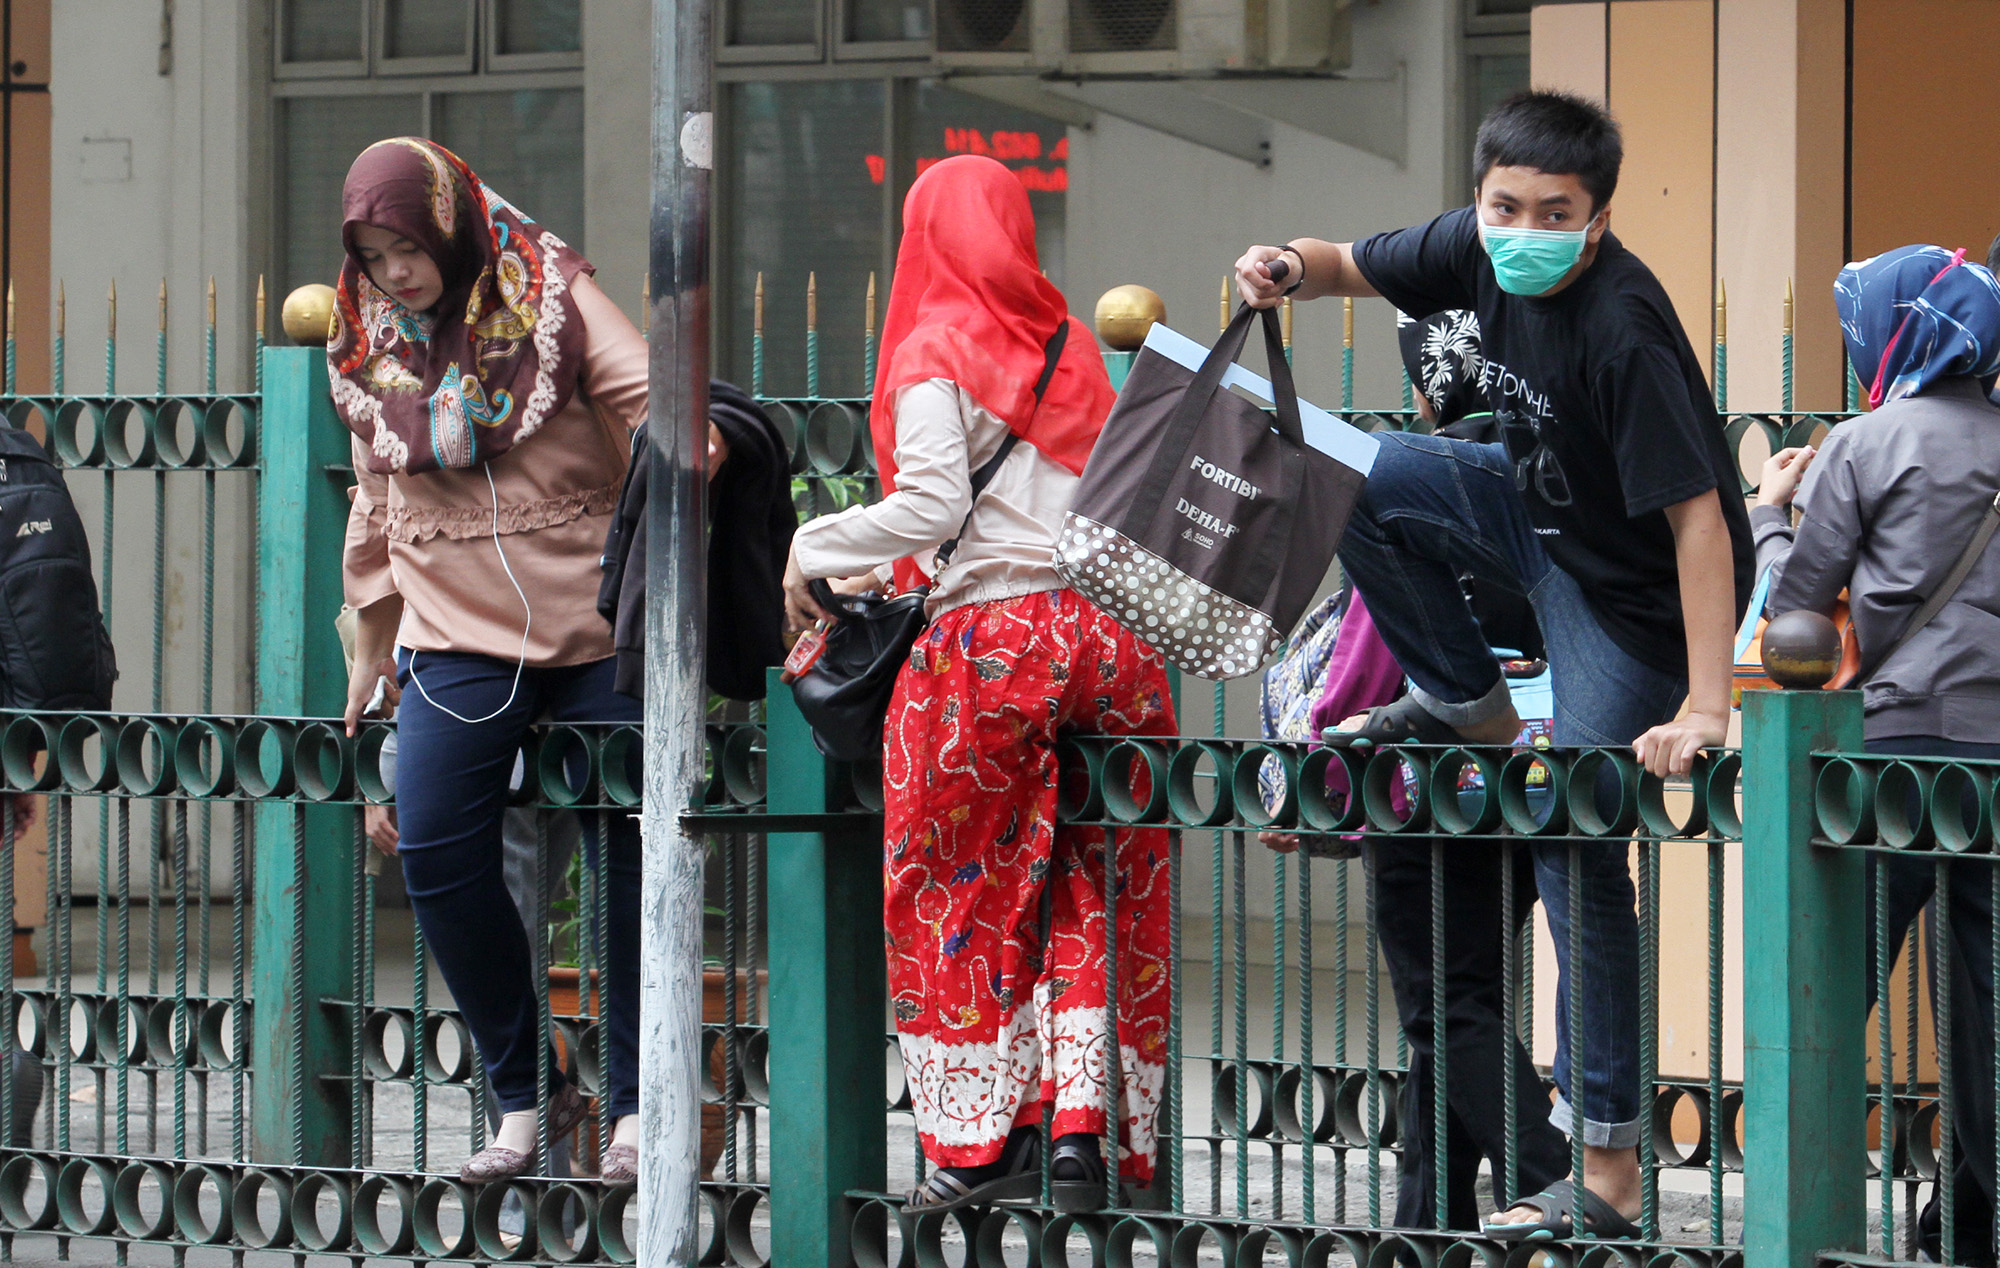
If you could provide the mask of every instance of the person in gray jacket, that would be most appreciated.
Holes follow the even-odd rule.
[[[1760,566],[1774,569],[1768,614],[1805,609],[1828,613],[1846,588],[1860,653],[1866,748],[1873,753],[2000,759],[2000,549],[1983,553],[1940,611],[1918,629],[1912,619],[1950,572],[2000,493],[2000,409],[1988,397],[2000,368],[2000,284],[1987,268],[1936,246],[1912,245],[1843,268],[1834,290],[1848,353],[1874,409],[1830,432],[1821,449],[1786,449],[1766,463],[1752,525]],[[1949,862],[1950,981],[1931,988],[1949,992],[1951,1034],[1939,1038],[1951,1057],[1955,1264],[1994,1265],[1993,859],[1985,856]],[[1868,868],[1868,911],[1874,913],[1880,891],[1896,941],[1935,894],[1939,866],[1926,856],[1883,855]],[[1942,1213],[1935,1191],[1919,1220],[1919,1243],[1933,1260],[1942,1260]],[[1876,982],[1872,936],[1867,982]],[[1794,529],[1790,507],[1795,489],[1799,520]],[[1935,908],[1929,933],[1936,948]]]

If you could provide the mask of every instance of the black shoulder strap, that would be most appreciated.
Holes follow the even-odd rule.
[[[1045,345],[1045,364],[1033,390],[1034,398],[1038,406],[1051,382],[1066,343],[1070,321],[1066,314]]]
[[[940,545],[934,557],[931,574],[934,580],[949,563],[960,539],[968,529],[978,500],[1019,440],[1019,435],[1010,430],[994,455],[972,472],[970,481],[971,503],[958,532],[950,539]],[[1037,410],[1056,371],[1067,338],[1070,322],[1067,313],[1045,345],[1045,365],[1033,390]]]

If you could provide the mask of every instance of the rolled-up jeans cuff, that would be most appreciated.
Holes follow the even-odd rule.
[[[1581,1120],[1581,1133],[1585,1146],[1620,1149],[1634,1147],[1639,1143],[1643,1121],[1641,1117],[1622,1123],[1608,1124],[1585,1119]],[[1550,1123],[1566,1135],[1575,1137],[1577,1119],[1567,1098],[1558,1092],[1549,1116]]]
[[[1513,708],[1509,684],[1503,676],[1483,695],[1471,701],[1457,703],[1443,702],[1420,687],[1412,686],[1412,696],[1425,711],[1447,725],[1457,728],[1473,725],[1504,715]]]

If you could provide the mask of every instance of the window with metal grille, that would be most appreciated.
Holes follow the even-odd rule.
[[[273,78],[283,80],[577,69],[581,67],[581,0],[270,0],[275,49]]]
[[[777,46],[816,43],[822,6],[819,0],[735,0],[728,7],[724,28],[726,44],[731,47]]]
[[[938,0],[938,49],[950,52],[1024,52],[1030,50],[1029,7],[1025,0]]]
[[[1177,47],[1177,24],[1174,0],[1070,0],[1069,45],[1071,51],[1079,53],[1159,51]]]
[[[1068,136],[1063,124],[928,80],[888,88],[878,79],[797,79],[730,83],[726,103],[731,144],[717,153],[723,237],[730,246],[718,254],[718,372],[748,386],[758,361],[755,342],[756,288],[761,275],[764,289],[763,387],[771,397],[799,396],[807,386],[807,279],[816,283],[818,387],[827,396],[865,395],[873,386],[861,376],[866,288],[872,273],[878,285],[878,324],[891,288],[902,200],[912,180],[936,162],[964,153],[987,156],[1005,165],[1029,192],[1040,266],[1059,288],[1065,281]]]

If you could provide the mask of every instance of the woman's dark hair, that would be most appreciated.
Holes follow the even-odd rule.
[[[1547,174],[1574,174],[1593,199],[1593,213],[1609,204],[1617,185],[1622,158],[1622,142],[1618,125],[1604,108],[1571,93],[1535,90],[1505,99],[1488,113],[1478,129],[1474,155],[1476,189],[1492,169],[1498,166],[1531,168]]]
[[[2000,275],[2000,235],[1996,235],[1989,247],[1986,258],[1986,264],[1989,270]]]

